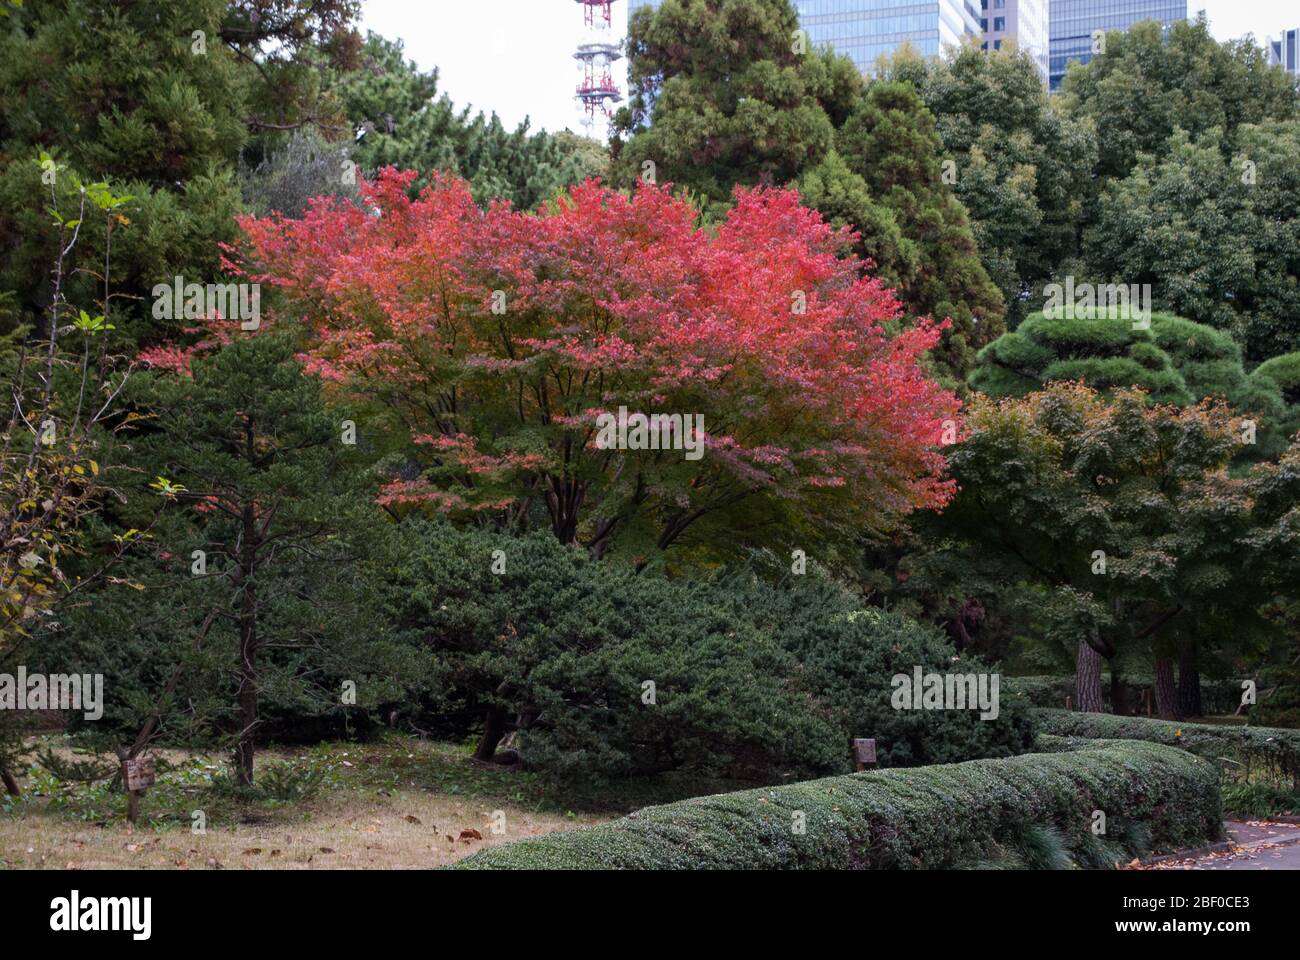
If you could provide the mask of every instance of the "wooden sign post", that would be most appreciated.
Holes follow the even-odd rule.
[[[857,771],[863,771],[868,764],[877,764],[876,741],[872,739],[854,738],[853,743],[853,753]]]
[[[122,780],[128,796],[128,806],[127,817],[129,822],[133,824],[137,821],[139,809],[139,801],[149,787],[155,783],[155,769],[153,757],[122,757]]]

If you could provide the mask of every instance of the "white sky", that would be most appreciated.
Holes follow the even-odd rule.
[[[584,33],[581,6],[574,0],[363,0],[362,27],[404,42],[407,56],[424,69],[440,68],[440,88],[460,107],[470,104],[489,113],[495,110],[509,128],[530,116],[533,129],[579,129],[579,115],[573,95],[579,77],[571,54]],[[1221,40],[1254,33],[1259,41],[1286,28],[1300,27],[1300,9],[1294,0],[1188,0],[1189,15],[1206,9],[1214,35]],[[627,2],[615,0],[613,32],[617,42],[626,32]],[[621,69],[615,74],[621,84],[625,78]]]

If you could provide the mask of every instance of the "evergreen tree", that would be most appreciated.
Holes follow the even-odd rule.
[[[836,143],[850,170],[862,177],[875,200],[891,212],[904,236],[916,243],[918,269],[904,278],[897,292],[911,314],[952,320],[952,326],[935,352],[941,370],[960,381],[969,370],[978,349],[1004,332],[1005,303],[981,263],[966,212],[942,177],[943,146],[932,118],[912,86],[901,82],[874,82],[837,134]]]
[[[1136,328],[1136,321],[1093,314],[1066,319],[1035,313],[1015,331],[1006,334],[982,350],[969,382],[976,390],[994,397],[1024,397],[1055,381],[1080,381],[1098,390],[1109,391],[1136,386],[1148,392],[1154,402],[1187,406],[1208,398],[1226,400],[1237,413],[1254,418],[1257,433],[1251,445],[1242,449],[1246,460],[1273,457],[1285,447],[1290,428],[1300,411],[1290,402],[1272,376],[1247,375],[1240,348],[1227,334],[1173,315],[1153,313],[1149,329]]]
[[[685,186],[699,196],[716,216],[729,201],[735,185],[787,184],[826,158],[832,147],[835,125],[848,113],[862,84],[848,59],[810,50],[789,0],[667,0],[657,9],[641,8],[633,13],[629,27],[631,97],[615,121],[620,137],[614,182],[629,186],[653,164],[655,179]]]
[[[1249,360],[1258,362],[1300,348],[1300,289],[1295,282],[1300,263],[1300,120],[1240,126],[1232,137],[1236,149],[1229,148],[1223,132],[1215,128],[1194,141],[1180,131],[1164,146],[1164,156],[1142,155],[1129,177],[1109,182],[1101,192],[1095,223],[1085,232],[1084,253],[1092,277],[1127,284],[1150,284],[1156,305],[1230,333],[1242,345]]]
[[[1123,32],[1113,31],[1105,35],[1105,55],[1093,57],[1088,64],[1071,66],[1060,95],[1065,110],[1076,119],[1089,121],[1095,128],[1099,153],[1096,175],[1101,180],[1128,176],[1144,153],[1159,158],[1168,154],[1170,138],[1179,128],[1194,138],[1215,128],[1225,132],[1222,147],[1226,158],[1236,150],[1235,132],[1243,125],[1296,118],[1300,103],[1295,84],[1286,73],[1268,64],[1266,52],[1251,37],[1220,43],[1214,39],[1203,16],[1194,21],[1174,23],[1166,28],[1153,20],[1140,23]]]
[[[371,178],[385,165],[419,172],[410,189],[414,192],[426,186],[433,171],[452,171],[471,182],[476,200],[509,199],[516,208],[531,209],[554,195],[561,188],[605,173],[606,151],[596,142],[569,132],[530,134],[528,121],[508,132],[497,116],[472,115],[469,107],[457,109],[446,94],[438,94],[438,72],[423,73],[404,56],[402,43],[371,34],[366,39],[357,69],[340,76],[336,89],[357,134],[353,157],[362,172]]]
[[[245,786],[253,782],[255,748],[264,722],[263,696],[269,690],[278,705],[311,703],[318,712],[340,702],[340,689],[325,682],[339,678],[359,681],[371,626],[362,627],[363,607],[356,550],[368,518],[374,518],[373,496],[349,444],[349,424],[325,409],[318,380],[304,376],[287,336],[269,333],[235,340],[213,355],[193,358],[191,375],[155,372],[137,383],[133,399],[155,412],[146,434],[136,442],[138,462],[149,469],[152,489],[176,501],[179,509],[154,536],[154,568],[135,571],[141,594],[130,591],[95,605],[80,626],[85,632],[116,617],[139,623],[137,638],[163,663],[179,665],[195,707],[186,724],[224,732],[234,746],[234,773]],[[86,637],[91,652],[102,642],[102,631]],[[143,687],[157,665],[145,661]],[[140,702],[149,703],[159,696],[156,684]],[[134,719],[147,721],[149,712],[136,706]],[[163,691],[163,700],[179,700],[174,691]],[[343,664],[335,656],[350,644]]]
[[[1008,324],[1014,328],[1041,298],[1043,285],[1056,273],[1059,265],[1077,252],[1077,229],[1092,192],[1092,171],[1097,159],[1097,143],[1091,125],[1067,117],[1045,90],[1032,57],[1013,48],[987,52],[972,40],[942,58],[925,59],[900,52],[889,66],[888,76],[912,83],[935,118],[958,198],[967,209],[982,264],[1000,289],[1009,309]]]
[[[241,200],[233,171],[245,147],[260,149],[309,117],[343,125],[320,89],[319,51],[343,44],[353,0],[155,0],[149,3],[119,3],[106,0],[53,0],[15,8],[0,24],[0,237],[0,289],[17,292],[15,322],[38,325],[46,304],[48,265],[53,261],[57,240],[45,209],[54,172],[33,163],[42,151],[85,183],[100,181],[134,200],[119,213],[137,228],[123,233],[111,251],[116,298],[108,310],[118,343],[152,343],[176,334],[149,317],[153,287],[179,275],[196,282],[217,283],[221,274],[221,243],[233,240]],[[69,299],[88,299],[106,278],[85,271],[69,278]],[[95,236],[97,258],[102,264],[109,252]]]
[[[1005,304],[981,264],[964,210],[940,175],[941,146],[932,118],[910,88],[883,84],[866,93],[852,62],[827,50],[812,50],[789,0],[667,0],[658,8],[637,10],[629,27],[632,97],[618,117],[614,181],[623,186],[647,175],[685,187],[711,220],[723,216],[737,186],[794,184],[805,201],[838,226],[849,225],[860,234],[854,252],[875,264],[875,273],[894,287],[908,314],[954,321],[935,353],[940,374],[953,384],[963,380],[977,348],[1001,333]]]
[[[17,292],[17,322],[39,323],[44,308],[48,269],[58,241],[46,211],[51,183],[60,173],[34,163],[42,150],[85,182],[101,180],[135,199],[120,212],[137,227],[122,236],[112,253],[114,285],[122,296],[109,307],[118,338],[140,334],[136,320],[148,314],[145,299],[154,285],[177,274],[209,279],[217,271],[220,241],[231,239],[238,199],[229,171],[247,135],[240,113],[244,97],[235,60],[216,39],[225,7],[221,0],[166,0],[153,4],[120,4],[83,0],[25,5],[0,24],[0,232],[7,240],[0,252],[0,288]],[[72,300],[88,300],[103,280],[83,271],[70,279],[67,294]],[[192,53],[192,33],[203,30],[213,41],[202,56]]]

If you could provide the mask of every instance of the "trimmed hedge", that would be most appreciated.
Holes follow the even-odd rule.
[[[1044,837],[1059,844],[1082,867],[1110,866],[1151,849],[1181,849],[1219,838],[1221,829],[1218,768],[1188,753],[1155,744],[1117,741],[1071,745],[1072,751],[840,776],[777,787],[704,797],[643,809],[609,824],[522,841],[482,851],[458,863],[460,869],[920,869],[1033,863],[1032,847],[1042,848]],[[1091,834],[1094,809],[1107,813],[1106,839]],[[801,812],[806,826],[802,835],[793,828]]]
[[[1280,728],[1245,726],[1223,726],[1038,708],[1034,714],[1041,734],[1112,740],[1136,740],[1181,747],[1199,756],[1227,763],[1237,772],[1248,774],[1251,767],[1260,766],[1278,775],[1300,779],[1300,731]]]

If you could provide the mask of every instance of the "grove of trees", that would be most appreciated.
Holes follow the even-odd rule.
[[[632,91],[607,143],[458,109],[395,40],[359,33],[354,0],[55,0],[0,8],[0,362],[9,391],[0,454],[0,666],[105,674],[109,700],[102,722],[72,722],[81,742],[132,757],[160,743],[228,748],[236,786],[254,787],[258,747],[273,739],[352,734],[383,723],[472,743],[478,761],[522,764],[559,778],[636,777],[683,769],[771,782],[850,770],[850,739],[875,736],[885,766],[1016,755],[1034,742],[1030,712],[1009,695],[998,716],[893,709],[890,677],[913,670],[1074,674],[1076,709],[1104,710],[1103,683],[1148,676],[1162,718],[1199,714],[1200,679],[1256,679],[1264,695],[1249,714],[1284,723],[1295,715],[1300,609],[1300,91],[1251,41],[1217,43],[1203,22],[1129,30],[1049,97],[1027,55],[964,46],[927,61],[905,48],[868,77],[835,52],[808,47],[790,0],[670,0],[634,13],[627,43]],[[1155,310],[1147,325],[1099,311],[1057,316],[1047,288],[1068,281],[1147,287]],[[261,313],[155,308],[175,280],[259,290]],[[677,417],[675,430],[612,448],[599,439],[601,418],[628,413]],[[0,775],[14,793],[28,758],[21,725],[0,712]]]

